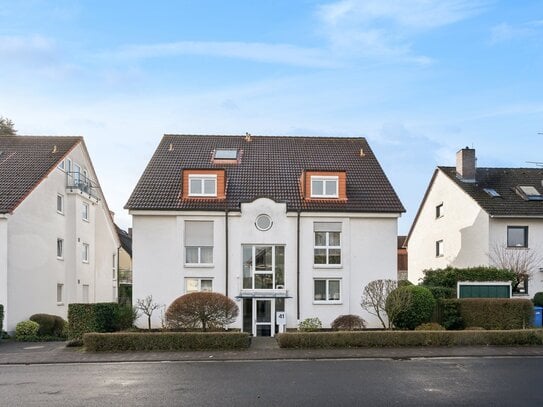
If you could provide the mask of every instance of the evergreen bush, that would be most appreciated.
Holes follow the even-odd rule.
[[[21,341],[34,341],[38,340],[39,323],[27,320],[19,322],[16,326],[15,335],[16,340]]]
[[[533,302],[534,306],[538,306],[543,307],[543,292],[538,292],[534,295]]]
[[[398,288],[395,290],[405,290],[411,294],[411,299],[406,307],[402,310],[394,317],[392,322],[395,327],[402,329],[412,329],[421,324],[430,321],[436,302],[430,291],[426,287],[412,285]]]

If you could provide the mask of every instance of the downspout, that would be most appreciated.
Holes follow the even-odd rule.
[[[228,218],[228,209],[226,206],[225,211],[225,295],[228,296],[228,291],[229,271],[229,247]]]
[[[302,211],[298,210],[297,215],[297,281],[296,285],[297,289],[297,293],[296,297],[297,299],[296,303],[297,309],[297,320],[301,319],[300,318],[300,216],[301,212]]]

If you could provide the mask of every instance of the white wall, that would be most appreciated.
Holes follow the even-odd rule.
[[[82,284],[89,284],[90,289],[89,301],[113,301],[111,257],[117,250],[118,241],[107,212],[103,197],[98,203],[93,203],[77,192],[69,193],[66,188],[66,175],[61,169],[54,169],[15,210],[8,220],[8,297],[6,306],[8,312],[7,329],[12,331],[17,323],[28,318],[35,313],[49,313],[66,318],[68,303],[82,302]],[[89,178],[96,180],[96,175],[92,173],[90,161],[79,143],[68,157],[89,171]],[[57,238],[64,238],[64,258],[60,261],[56,256],[56,246]],[[83,221],[81,215],[83,201],[90,204],[90,222]],[[90,247],[89,263],[82,263],[82,243],[88,243]],[[64,196],[64,214],[59,214],[56,210],[56,200],[59,193]],[[64,284],[63,303],[57,304],[57,283]],[[108,278],[107,289],[104,281]]]
[[[373,327],[379,326],[375,318],[363,312],[360,306],[360,300],[363,288],[369,281],[380,278],[396,279],[396,252],[397,216],[381,217],[375,214],[362,217],[358,214],[349,215],[344,213],[303,213],[301,217],[300,246],[301,253],[300,262],[300,319],[318,316],[327,328],[338,315],[351,313],[361,315]],[[133,302],[152,294],[154,302],[167,306],[176,298],[184,294],[184,279],[188,277],[213,278],[213,291],[225,293],[225,214],[220,212],[188,212],[133,211]],[[298,323],[296,303],[297,283],[297,213],[286,213],[286,205],[262,198],[241,206],[241,213],[229,213],[228,295],[233,298],[239,295],[242,287],[242,245],[257,245],[261,244],[280,245],[285,246],[285,288],[291,298],[284,300],[288,328],[295,328]],[[185,267],[184,262],[184,220],[214,220],[214,264],[210,267]],[[316,221],[342,222],[342,268],[315,268],[313,264],[314,242],[313,224]],[[340,278],[342,282],[342,304],[315,304],[313,300],[313,279],[320,278]],[[259,231],[254,224],[256,217],[264,213],[273,219],[273,227],[267,231]],[[242,301],[237,300],[241,315],[232,327],[242,328]],[[156,311],[153,317],[154,327],[161,326],[160,313]],[[137,324],[144,327],[147,321],[141,317]]]
[[[456,267],[464,267],[488,264],[488,252],[489,220],[488,216],[471,197],[470,197],[446,175],[439,170],[432,185],[409,238],[408,245],[408,279],[416,285],[423,276],[423,270],[428,269],[444,268],[450,265]],[[436,244],[437,240],[443,240],[444,255],[436,258]],[[436,208],[438,204],[443,204],[442,210],[443,216],[436,219]]]

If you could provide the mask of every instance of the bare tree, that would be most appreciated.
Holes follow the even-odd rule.
[[[391,329],[394,322],[397,318],[400,313],[410,307],[412,300],[412,295],[410,290],[406,287],[399,287],[390,293],[386,300],[386,311],[388,316],[389,324],[389,329]]]
[[[513,282],[513,291],[518,291],[519,286],[522,286],[524,282],[528,282],[533,276],[534,269],[535,269],[541,265],[543,259],[540,253],[542,252],[533,248],[516,248],[507,247],[506,245],[495,242],[492,246],[489,255],[490,260],[496,267],[504,269],[511,270],[516,275],[516,281]]]
[[[387,279],[380,279],[378,280],[374,280],[367,284],[362,295],[361,307],[371,314],[377,316],[384,328],[388,328],[384,319],[387,314],[385,307],[387,298],[393,290],[397,288],[397,283],[395,280]],[[389,326],[390,328],[390,321]]]
[[[14,123],[9,119],[2,116],[0,116],[0,136],[7,135],[16,135],[16,131],[14,128]]]
[[[163,307],[163,305],[153,302],[153,298],[151,294],[143,299],[137,299],[136,308],[142,312],[143,314],[147,316],[148,320],[148,326],[149,332],[151,329],[151,318],[154,311]]]

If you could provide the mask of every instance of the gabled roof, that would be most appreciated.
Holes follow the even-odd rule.
[[[82,141],[82,137],[20,136],[0,136],[0,213],[11,213],[56,166],[75,145]]]
[[[437,167],[479,204],[479,206],[491,216],[496,217],[504,216],[509,217],[543,217],[543,201],[526,200],[515,191],[518,186],[531,186],[537,189],[541,193],[543,193],[543,169],[539,168],[477,168],[476,173],[476,182],[472,183],[468,182],[462,182],[456,175],[456,171],[455,167],[441,167]],[[492,197],[485,189],[494,189],[500,196]]]
[[[165,135],[160,143],[127,203],[125,208],[133,210],[239,210],[241,202],[250,202],[260,197],[265,197],[287,204],[287,210],[370,212],[401,213],[405,210],[370,148],[365,138],[294,137],[250,136],[250,142],[243,136],[189,135]],[[227,201],[180,199],[183,169],[225,169],[227,181]],[[300,190],[300,178],[303,172],[308,170],[319,171],[347,171],[347,202],[336,202],[332,200],[303,200]],[[236,149],[241,152],[239,162],[234,164],[213,163],[213,152],[217,149]]]
[[[122,229],[116,224],[115,225],[116,231],[119,238],[121,247],[131,256],[132,256],[132,237],[129,233]]]

